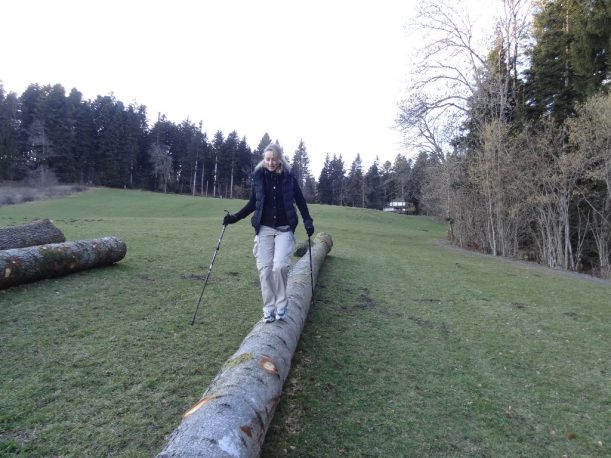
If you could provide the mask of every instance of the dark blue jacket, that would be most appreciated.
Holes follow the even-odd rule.
[[[250,222],[258,235],[262,223],[274,227],[288,224],[293,233],[298,225],[298,219],[294,203],[298,207],[304,221],[312,221],[306,202],[298,183],[294,176],[288,172],[284,171],[277,177],[281,187],[279,194],[281,201],[277,203],[275,208],[270,208],[273,204],[273,193],[276,192],[266,179],[266,175],[275,172],[268,172],[262,167],[254,172],[252,176],[252,186],[249,200],[245,206],[234,215],[239,221],[254,212]],[[276,214],[276,210],[282,211],[284,215],[278,215],[279,223],[274,225],[269,216]]]

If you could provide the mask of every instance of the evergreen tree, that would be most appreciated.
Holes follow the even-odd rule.
[[[271,138],[266,131],[261,139],[257,147],[253,152],[252,159],[252,170],[263,158],[263,152],[266,147],[272,142]]]
[[[141,164],[141,157],[146,153],[148,136],[148,131],[146,111],[146,106],[131,104],[123,114],[124,129],[123,133],[124,155],[122,163],[128,174],[126,186],[130,188],[138,187],[141,182],[141,177],[143,173],[149,170],[148,164]]]
[[[207,195],[208,189],[208,185],[210,181],[210,171],[212,170],[211,149],[208,140],[207,134],[201,130],[202,124],[200,121],[200,129],[198,137],[199,152],[198,155],[199,160],[198,167],[198,177],[196,185],[197,189],[195,190],[202,196]]]
[[[553,0],[545,2],[536,16],[534,24],[534,35],[536,43],[531,52],[531,66],[527,73],[527,99],[530,117],[535,118],[544,115],[551,115],[559,123],[568,117],[574,116],[576,104],[582,102],[600,88],[604,81],[608,80],[610,69],[609,59],[611,30],[611,3],[607,0]]]
[[[223,171],[226,192],[225,193],[225,197],[233,198],[233,191],[234,183],[240,181],[240,175],[239,177],[240,170],[238,152],[239,138],[236,131],[232,131],[228,136],[223,146],[223,152],[224,160],[221,162],[224,164]],[[235,181],[237,173],[237,181]]]
[[[304,170],[308,168],[309,163],[309,159],[307,157],[307,153],[305,145],[302,139],[301,139],[297,148],[293,155],[293,159],[291,165],[291,170],[294,177],[295,177],[301,188],[303,188],[305,184],[305,175]]]
[[[311,174],[306,177],[305,184],[303,191],[304,197],[308,203],[314,203],[316,198],[317,192],[317,187],[315,178]]]
[[[178,193],[188,192],[193,195],[193,189],[195,174],[195,167],[196,161],[199,155],[201,131],[191,120],[187,119],[177,126],[176,133],[176,138],[172,149],[178,184]]]
[[[333,202],[332,188],[331,177],[332,174],[331,163],[328,152],[325,159],[320,175],[318,182],[317,197],[318,203],[323,204],[332,204]]]
[[[16,94],[12,93],[6,94],[0,82],[0,180],[17,180],[23,177],[25,172],[24,165],[24,159],[21,153],[22,149],[22,145],[19,136],[19,121],[17,116],[18,104],[18,100]]]
[[[375,161],[369,168],[365,178],[366,186],[366,204],[367,208],[379,209],[383,209],[383,198],[382,181],[379,169],[379,160],[377,156]]]
[[[52,141],[49,134],[49,130],[46,125],[47,111],[46,102],[51,86],[40,87],[39,85],[30,85],[22,95],[20,99],[20,111],[21,137],[25,147],[26,166],[29,171],[33,171],[40,167],[48,171],[55,155],[55,146]]]
[[[357,154],[349,170],[346,182],[346,205],[357,207],[365,207],[364,183],[364,179],[360,154]]]
[[[384,205],[389,202],[395,200],[396,194],[394,175],[392,165],[388,160],[384,162],[381,168],[380,173],[382,185],[382,191]]]
[[[343,205],[344,203],[345,170],[344,162],[341,155],[338,157],[334,154],[330,164],[330,171],[329,175],[331,188],[332,204],[337,205]]]
[[[410,174],[408,187],[407,200],[414,205],[416,214],[420,214],[420,210],[422,195],[422,191],[426,177],[426,169],[429,161],[427,153],[421,152],[418,156],[414,164]]]
[[[69,111],[69,106],[65,91],[61,85],[58,84],[51,87],[45,87],[45,96],[41,107],[42,117],[45,127],[47,133],[51,142],[54,146],[54,154],[52,158],[49,162],[49,166],[60,180],[64,182],[71,182],[76,181],[76,169],[72,154],[73,145],[74,119]]]
[[[71,155],[76,171],[72,181],[84,184],[89,183],[93,181],[97,133],[94,124],[91,104],[87,101],[82,101],[82,95],[77,89],[73,88],[68,98],[68,102],[73,120],[73,140],[71,144]]]
[[[291,166],[292,168],[292,173],[298,181],[307,202],[311,202],[315,200],[316,190],[315,181],[310,171],[310,163],[306,146],[302,139],[301,139],[297,149],[294,154]]]
[[[395,190],[395,199],[406,202],[407,188],[411,171],[411,160],[407,160],[405,156],[398,154],[393,165],[393,186]]]
[[[242,137],[238,145],[237,152],[237,169],[238,173],[236,176],[236,182],[239,186],[236,197],[241,198],[248,198],[250,191],[251,184],[250,180],[252,169],[252,152],[246,141],[246,137]]]
[[[222,161],[224,138],[222,131],[218,130],[215,134],[212,144],[212,153],[214,158],[213,183],[213,187],[212,196],[217,198],[217,195],[221,195],[220,190],[221,189],[220,184],[219,163],[219,159]]]

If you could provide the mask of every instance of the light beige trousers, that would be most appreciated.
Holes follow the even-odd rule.
[[[255,257],[260,280],[264,314],[269,314],[286,309],[288,302],[286,289],[291,261],[291,257],[295,247],[295,236],[288,226],[279,228],[273,228],[266,226],[261,226],[258,234],[255,238],[253,252]]]

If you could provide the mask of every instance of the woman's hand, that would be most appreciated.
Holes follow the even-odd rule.
[[[304,224],[308,237],[312,236],[314,232],[313,220],[309,219],[309,220],[304,221]]]
[[[227,213],[223,219],[223,225],[226,226],[230,224],[233,224],[237,222],[237,217],[234,215]]]

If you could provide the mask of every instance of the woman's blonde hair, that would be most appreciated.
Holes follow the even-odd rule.
[[[263,157],[267,151],[272,151],[274,155],[279,161],[280,165],[275,172],[281,174],[284,169],[289,173],[291,169],[290,165],[284,156],[283,150],[281,146],[275,143],[270,143],[263,151]],[[255,170],[262,168],[264,164],[264,158],[255,166]]]

